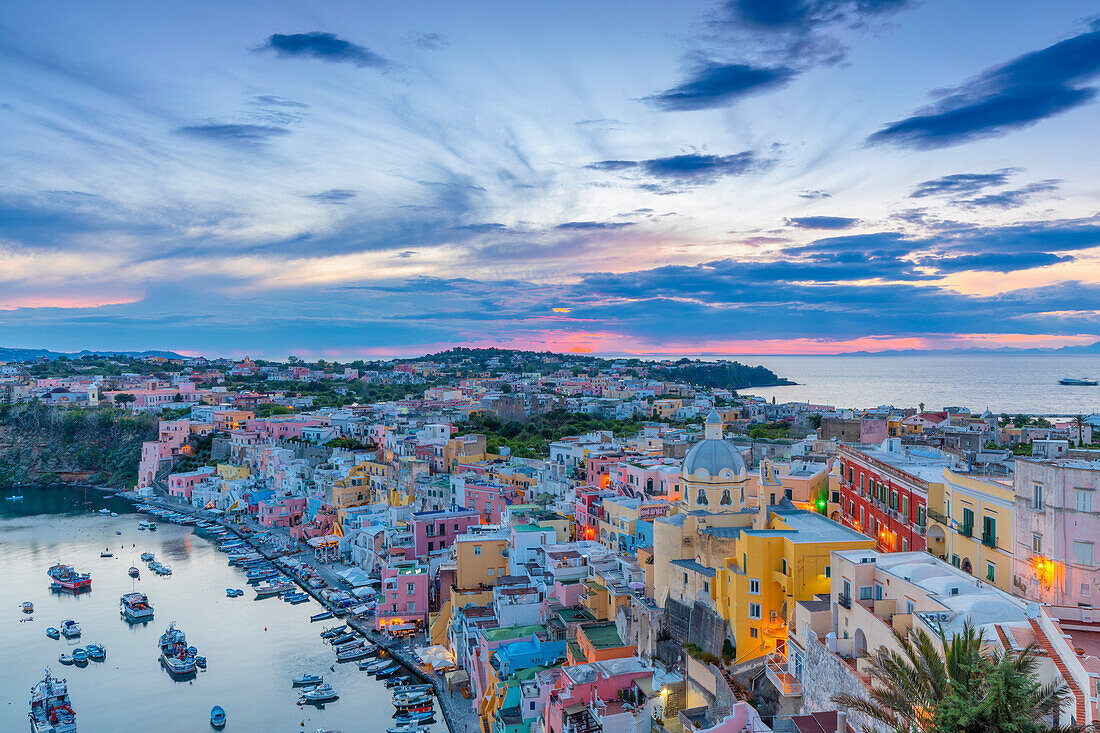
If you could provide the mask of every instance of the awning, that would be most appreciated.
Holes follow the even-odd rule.
[[[470,681],[469,675],[466,670],[462,670],[460,669],[445,675],[444,677],[449,691],[453,691],[453,688],[464,683],[466,683]]]
[[[430,666],[434,669],[443,669],[452,668],[456,665],[454,657],[448,649],[441,645],[433,645],[425,647],[417,647],[415,651],[422,661]]]
[[[634,680],[635,683],[647,698],[653,697],[655,693],[652,683],[652,677],[642,677]]]
[[[566,716],[570,716],[575,715],[585,710],[585,705],[581,703],[576,703],[566,707],[563,712]]]
[[[354,588],[365,586],[371,583],[370,579],[364,571],[356,567],[352,567],[344,571],[337,573],[344,581]]]
[[[333,535],[326,535],[324,536],[316,537],[312,538],[307,541],[308,545],[315,548],[322,547],[335,547],[339,545],[340,537]]]

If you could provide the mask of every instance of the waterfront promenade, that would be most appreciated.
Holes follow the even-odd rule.
[[[418,660],[411,651],[417,639],[423,636],[426,644],[426,634],[416,634],[404,642],[374,631],[370,621],[348,616],[332,619],[333,623],[345,623],[361,635],[382,647],[413,674],[424,682],[433,686],[444,721],[451,733],[473,733],[481,730],[480,719],[474,711],[472,702],[457,692],[449,693],[444,679]],[[286,529],[266,527],[247,517],[232,521],[162,498],[139,498],[128,492],[121,492],[119,496],[138,503],[143,503],[216,522],[231,532],[269,560],[274,560],[284,554],[275,548],[272,543],[257,541],[257,535],[279,536],[284,546],[295,546]],[[300,546],[295,556],[325,580],[326,588],[345,589],[346,583],[337,575],[337,569],[319,560],[311,547]],[[335,610],[320,593],[320,589],[310,586],[306,579],[292,569],[276,565],[281,572],[326,609]]]

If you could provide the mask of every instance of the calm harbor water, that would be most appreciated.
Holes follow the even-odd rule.
[[[0,685],[0,731],[26,731],[29,691],[46,666],[68,681],[80,733],[131,731],[210,731],[209,710],[217,703],[228,711],[227,731],[315,731],[319,728],[339,729],[347,733],[379,733],[393,725],[390,690],[352,663],[334,665],[334,653],[318,636],[324,626],[334,621],[310,624],[309,616],[323,609],[314,601],[294,606],[275,598],[256,602],[242,572],[228,566],[226,554],[188,527],[158,522],[157,532],[138,531],[137,516],[128,502],[73,488],[0,490],[0,498],[22,492],[23,502],[0,501]],[[208,659],[208,669],[190,682],[173,681],[159,664],[157,641],[171,620],[186,632],[188,640]],[[305,671],[323,674],[342,697],[321,709],[299,706],[290,678]],[[92,575],[92,591],[78,596],[50,592],[46,569],[60,560]],[[135,589],[147,594],[157,614],[150,624],[129,626],[119,615],[119,596]],[[75,646],[96,642],[106,646],[107,660],[81,668],[61,665],[57,657]],[[48,639],[45,629],[71,617],[82,625],[83,637],[73,641]],[[138,557],[147,550],[174,570],[171,576],[156,576]],[[20,604],[27,599],[35,604],[34,621],[24,622]],[[244,588],[247,595],[233,600],[224,596],[226,587]],[[126,573],[131,564],[141,568],[141,580],[133,581]],[[92,512],[103,506],[120,514],[115,518]],[[447,731],[437,706],[437,721],[431,731]],[[107,546],[116,554],[112,559],[98,556]]]
[[[729,357],[751,365],[759,364],[799,384],[792,386],[746,389],[743,393],[775,398],[778,402],[795,401],[860,408],[888,405],[907,407],[924,403],[927,409],[939,409],[945,406],[965,406],[980,411],[988,407],[996,413],[1065,414],[1090,414],[1100,411],[1100,387],[1071,387],[1058,385],[1059,378],[1088,376],[1100,379],[1100,356],[1008,355],[907,355],[903,356],[757,356]]]

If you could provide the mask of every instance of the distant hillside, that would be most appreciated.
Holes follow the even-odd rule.
[[[980,348],[924,350],[919,349],[883,351],[879,352],[864,351],[850,352],[838,354],[844,356],[903,356],[926,355],[991,355],[995,356],[1042,355],[1100,355],[1100,340],[1091,344],[1053,348],[1013,348],[1009,347],[984,349]]]
[[[153,350],[143,351],[100,351],[82,350],[78,352],[57,352],[44,349],[35,349],[0,347],[0,361],[11,362],[34,361],[41,358],[52,360],[62,357],[73,358],[79,358],[83,356],[124,356],[132,358],[141,358],[155,356],[172,359],[186,358],[174,352]]]
[[[473,348],[460,347],[410,360],[435,362],[455,371],[460,375],[464,372],[509,371],[547,374],[563,369],[572,369],[576,374],[591,373],[616,367],[628,376],[645,376],[652,379],[690,384],[698,387],[736,390],[743,388],[794,384],[762,366],[753,366],[734,361],[706,361],[688,358],[658,362],[626,357],[612,358],[583,354],[540,352],[494,348]]]

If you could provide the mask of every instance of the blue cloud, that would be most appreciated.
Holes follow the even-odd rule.
[[[755,152],[746,150],[735,154],[723,156],[699,154],[686,154],[641,160],[605,160],[590,164],[586,167],[594,170],[614,172],[627,172],[634,171],[653,178],[681,183],[709,183],[721,177],[743,175],[770,165],[771,161],[760,158]]]
[[[289,130],[284,127],[269,125],[218,123],[205,123],[179,127],[174,131],[178,134],[188,137],[244,147],[256,146],[267,142],[273,138],[288,134]]]
[[[999,135],[1033,125],[1046,118],[1061,114],[1092,101],[1096,95],[1096,88],[1082,85],[1100,74],[1100,29],[1095,25],[1091,30],[985,71],[972,81],[944,92],[939,100],[917,114],[885,126],[869,137],[871,143],[888,143],[915,149],[930,149],[950,146]]]
[[[668,89],[645,98],[646,101],[664,110],[675,111],[696,110],[727,106],[751,94],[780,87],[788,83],[796,75],[792,69],[785,67],[761,67],[743,63],[723,63],[708,61],[694,69],[684,81]]]
[[[414,40],[415,45],[424,50],[438,50],[449,47],[450,43],[447,37],[441,34],[432,32],[418,34]]]
[[[305,197],[325,204],[342,205],[346,203],[357,196],[357,192],[350,189],[331,189],[313,194],[306,194]]]
[[[955,200],[956,204],[969,208],[999,208],[1004,209],[1018,207],[1028,202],[1037,194],[1053,191],[1059,188],[1061,181],[1057,179],[1046,179],[1015,189],[1011,189],[967,199]]]
[[[911,0],[728,0],[726,7],[733,19],[759,30],[808,32],[817,26],[844,21],[858,23],[868,16],[880,15],[895,11],[912,4]]]
[[[988,252],[988,253],[922,260],[922,264],[934,267],[941,273],[951,273],[969,271],[984,271],[1005,273],[1030,269],[1075,260],[1074,256],[1040,252],[1013,253],[1007,252]]]
[[[634,222],[613,222],[591,221],[575,221],[559,224],[553,228],[559,230],[586,231],[595,231],[619,229],[634,226]]]
[[[1017,173],[1021,169],[1011,168],[1005,168],[993,172],[980,174],[970,173],[954,174],[920,182],[910,195],[911,198],[918,198],[947,195],[972,194],[986,188],[1005,185],[1012,174]]]
[[[256,51],[272,51],[281,57],[312,58],[328,62],[341,63],[349,63],[359,67],[384,68],[392,65],[389,60],[365,47],[341,38],[332,33],[324,32],[311,32],[295,34],[271,34]]]
[[[798,228],[813,229],[845,229],[856,225],[861,220],[854,218],[841,217],[833,216],[810,216],[806,217],[801,217],[787,218],[785,221],[788,226],[793,226]]]

